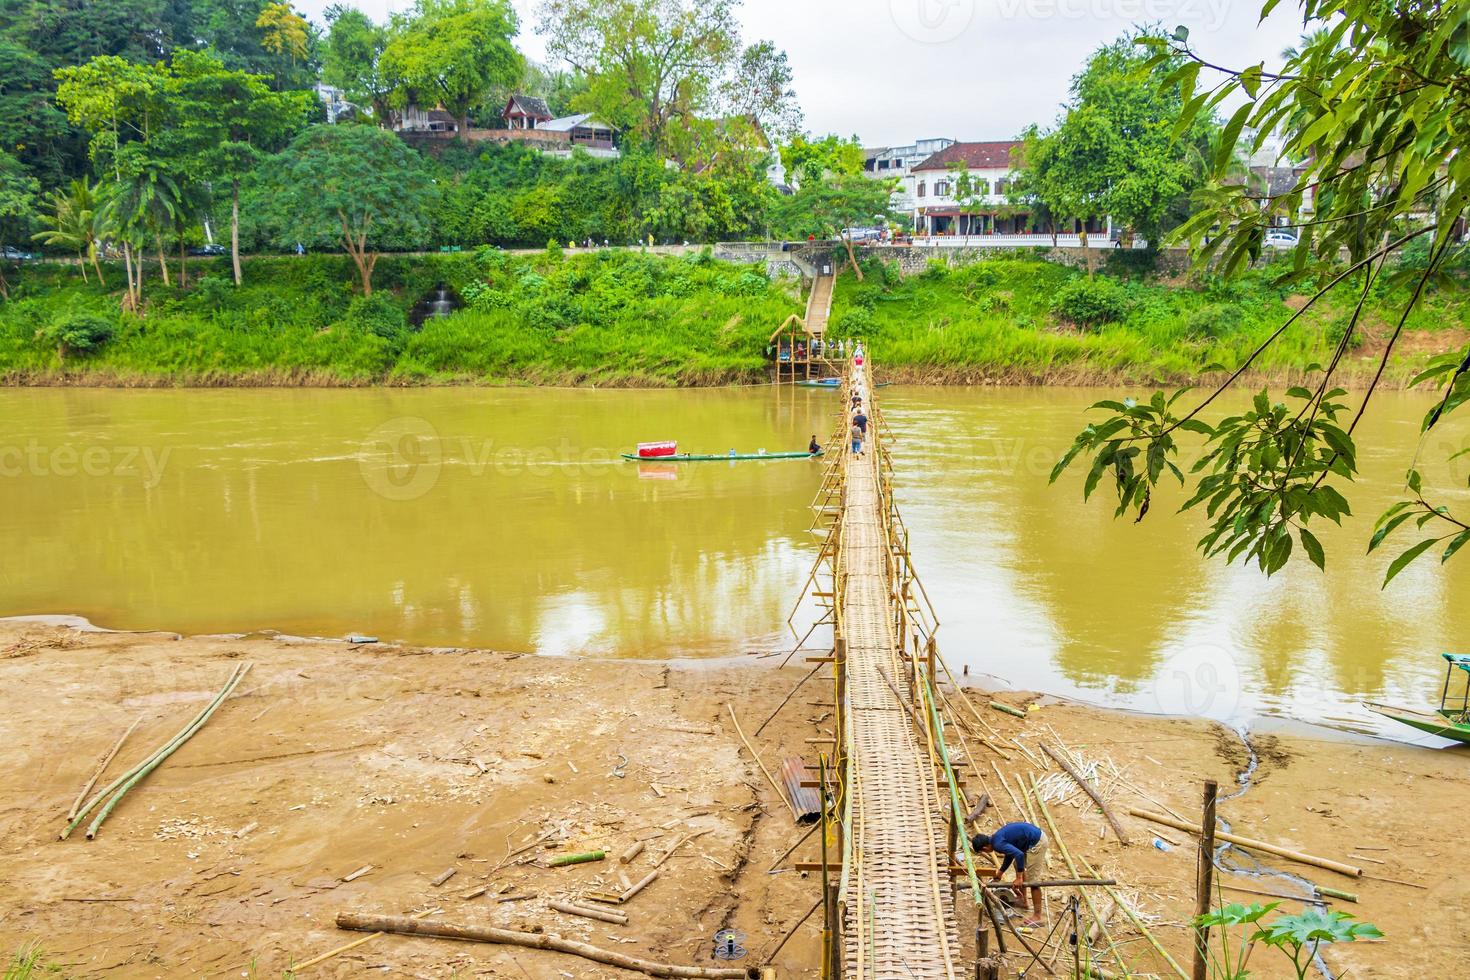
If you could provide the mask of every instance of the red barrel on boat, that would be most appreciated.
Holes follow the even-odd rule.
[[[637,454],[639,458],[646,458],[650,459],[673,456],[677,451],[677,441],[662,441],[656,442],[638,443],[637,448]]]

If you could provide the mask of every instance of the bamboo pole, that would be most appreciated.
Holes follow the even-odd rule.
[[[586,907],[563,901],[549,901],[548,906],[552,909],[562,913],[619,925],[627,925],[628,921],[627,915]]]
[[[377,931],[344,944],[299,964],[294,964],[289,971],[293,974],[298,974],[302,971],[350,950],[358,947],[386,934],[382,931]],[[441,911],[437,908],[423,910],[414,914],[408,918],[415,920],[421,919]]]
[[[745,969],[700,967],[661,963],[642,959],[546,933],[533,933],[482,926],[465,926],[435,921],[421,921],[409,917],[345,912],[337,916],[336,925],[341,929],[500,944],[552,951],[577,956],[607,965],[662,978],[695,978],[699,980],[746,980],[748,975]]]
[[[630,886],[620,897],[620,902],[625,903],[637,895],[656,879],[660,873],[656,867],[636,883]]]
[[[1109,896],[1123,912],[1125,916],[1144,937],[1155,950],[1182,980],[1190,980],[1189,976],[1177,962],[1157,940],[1128,905],[1124,902],[1110,886],[1104,886]],[[1086,859],[1079,856],[1080,861],[1090,874],[1097,874]]]
[[[83,800],[115,757],[126,740],[143,720],[141,714],[119,738],[97,766],[91,776],[82,788],[65,816],[66,821],[70,821],[77,815],[77,811]]]
[[[803,834],[785,851],[777,858],[767,870],[767,874],[774,873],[781,863],[794,852],[796,848],[808,839],[811,835],[824,826],[825,820],[815,823]]]
[[[87,839],[94,839],[101,825],[127,793],[201,729],[212,715],[228,698],[251,668],[251,664],[245,664],[224,687],[216,698],[198,717],[192,726],[147,762],[130,778],[121,787],[98,812],[86,832]],[[83,814],[75,818],[78,822],[84,818]]]
[[[1363,871],[1356,867],[1253,839],[1216,830],[1215,838],[1251,850],[1255,850],[1285,858],[1300,863],[1339,873],[1349,877],[1363,877]],[[1201,828],[1196,825],[1133,807],[1129,812],[1137,817],[1197,835],[1201,835]]]
[[[1069,762],[1043,742],[1041,746],[1044,753],[1060,765],[1070,778],[1077,783],[1098,806],[1116,834],[1121,844],[1126,846],[1131,843],[1130,838],[1115,814],[1103,799],[1099,791]]]
[[[823,662],[817,664],[805,675],[797,683],[781,702],[761,724],[755,731],[754,735],[759,736],[763,730],[790,701],[805,683],[827,664]]]
[[[60,835],[61,840],[67,839],[88,813],[110,794],[171,745],[186,737],[209,709],[220,701],[224,694],[223,690],[214,696],[210,703],[175,735],[144,759],[137,763],[102,790],[97,792],[75,815]],[[236,664],[225,686],[226,690],[241,675],[242,665]]]
[[[1076,862],[1052,819],[1049,809],[1036,790],[1036,782],[1033,780],[1032,793],[1051,838],[1056,842],[1057,848],[1073,878],[1080,876]],[[1124,974],[1128,973],[1127,967],[1117,949],[1116,943],[1108,929],[1105,918],[1099,915],[1090,895],[1086,892],[1082,892],[1082,896],[1094,921],[1099,927],[1113,957]],[[1114,896],[1114,904],[1119,904]],[[1088,871],[1093,872],[1089,866]]]
[[[742,742],[755,760],[777,795],[789,808],[794,819],[800,820],[793,803],[789,800],[771,775],[758,754],[746,737],[735,713],[732,704],[727,703],[727,709],[737,732]]]
[[[807,912],[800,916],[776,946],[765,958],[765,963],[769,965],[784,946],[795,934],[801,925],[805,923],[818,908],[822,906],[826,899],[825,892],[823,897],[818,899]]]

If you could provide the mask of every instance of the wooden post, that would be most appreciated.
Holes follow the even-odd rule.
[[[1213,864],[1218,786],[1214,780],[1207,780],[1204,785],[1203,802],[1203,816],[1199,841],[1196,890],[1196,916],[1202,916],[1210,912],[1213,877]],[[1209,940],[1209,927],[1196,925],[1194,932],[1193,980],[1207,980]]]

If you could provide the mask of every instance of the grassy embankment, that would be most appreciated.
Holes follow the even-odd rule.
[[[52,266],[27,269],[9,303],[0,303],[0,377],[11,383],[174,384],[227,385],[499,382],[618,385],[716,384],[765,378],[764,344],[776,325],[799,308],[793,283],[771,282],[753,267],[716,262],[700,255],[677,259],[611,250],[590,255],[517,257],[491,251],[476,255],[385,257],[378,264],[371,299],[355,295],[349,260],[333,256],[250,259],[240,290],[229,284],[227,258],[196,264],[190,289],[164,288],[152,268],[145,316],[118,316],[118,293],[82,283],[75,268]],[[116,332],[91,350],[58,355],[57,345],[37,332],[88,314],[103,314]],[[412,307],[445,282],[466,301],[462,310],[413,330],[407,322]]]
[[[768,281],[759,268],[716,262],[705,256],[674,258],[619,251],[574,256],[485,253],[382,258],[371,300],[356,296],[348,260],[330,255],[249,260],[241,289],[229,285],[227,259],[193,262],[189,289],[163,287],[153,267],[144,317],[118,315],[118,291],[82,283],[75,266],[47,265],[27,268],[0,312],[0,380],[12,383],[163,385],[511,383],[661,386],[758,382],[769,377],[762,351],[772,330],[800,307],[793,282]],[[1266,270],[1230,283],[1084,274],[1037,258],[999,256],[968,266],[900,279],[892,268],[870,263],[863,283],[844,273],[834,306],[834,335],[863,335],[882,370],[901,380],[960,383],[1072,383],[1193,379],[1212,365],[1235,366],[1305,300],[1300,287],[1272,285]],[[1304,315],[1254,367],[1261,377],[1293,378],[1308,363],[1324,360],[1347,320],[1346,293]],[[1402,380],[1430,353],[1464,344],[1470,306],[1454,293],[1430,292],[1410,322],[1391,376]],[[1404,296],[1401,290],[1383,290],[1369,299],[1366,335],[1349,355],[1349,374],[1371,371]],[[463,310],[414,330],[407,324],[411,308],[442,281],[466,300]],[[111,335],[91,348],[60,351],[56,334],[78,323]]]
[[[861,283],[846,275],[834,301],[833,320],[838,332],[864,334],[877,364],[896,379],[936,383],[1081,383],[1122,381],[1188,381],[1217,365],[1232,370],[1307,301],[1313,290],[1306,284],[1272,285],[1273,271],[1259,268],[1232,282],[1098,275],[1093,289],[1084,284],[1084,274],[1046,261],[1002,258],[948,270],[932,262],[927,272],[901,280],[875,266]],[[1358,287],[1347,284],[1306,312],[1251,367],[1252,376],[1273,380],[1295,379],[1312,362],[1326,363],[1347,324]],[[1465,345],[1470,305],[1459,292],[1430,291],[1410,319],[1395,352],[1388,377],[1401,384],[1432,354]],[[1367,304],[1364,325],[1346,357],[1344,379],[1361,379],[1373,371],[1408,295],[1400,288],[1375,290]],[[1067,312],[1106,315],[1081,329],[1066,317]]]

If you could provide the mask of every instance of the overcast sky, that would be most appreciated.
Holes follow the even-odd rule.
[[[865,145],[901,145],[923,137],[987,140],[1012,138],[1032,122],[1052,123],[1071,77],[1093,49],[1127,31],[1132,24],[1154,22],[1189,26],[1193,47],[1216,62],[1240,67],[1265,59],[1269,67],[1300,34],[1299,6],[1283,2],[1264,24],[1257,25],[1260,0],[745,0],[740,12],[746,40],[770,39],[789,54],[808,131],[858,136]],[[544,60],[544,42],[533,32],[535,0],[512,0],[522,19],[521,49],[532,58]],[[412,7],[412,0],[347,0],[376,19]],[[300,9],[318,22],[330,0],[297,0]]]

